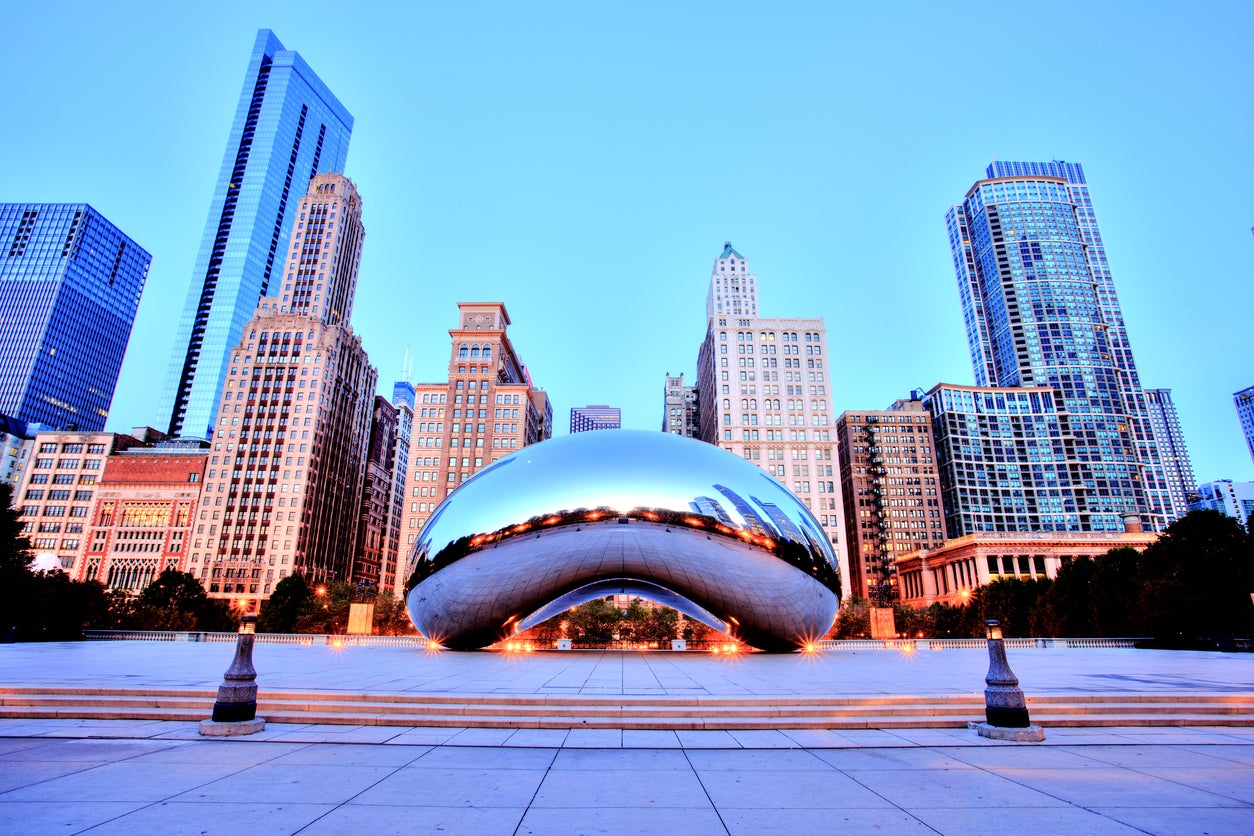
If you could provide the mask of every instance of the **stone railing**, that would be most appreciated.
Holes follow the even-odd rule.
[[[397,636],[376,636],[309,634],[277,634],[255,633],[255,644],[314,646],[410,647],[427,649],[429,641],[419,635]],[[823,640],[814,643],[814,649],[825,651],[849,650],[910,652],[926,650],[981,649],[987,647],[984,639],[921,639],[882,639]],[[87,630],[83,636],[90,641],[148,641],[229,643],[236,641],[237,633],[184,631],[121,631]],[[1148,639],[1128,638],[1008,638],[1003,641],[1008,649],[1039,649],[1094,648],[1127,649]],[[714,647],[722,648],[722,644],[690,641],[685,649],[689,651],[707,652]],[[533,650],[552,650],[556,648],[534,643]],[[630,649],[639,651],[648,649],[634,644]],[[668,643],[660,649],[671,650]],[[620,649],[600,647],[587,649]]]
[[[328,645],[334,647],[353,646],[398,647],[427,647],[428,641],[420,636],[377,636],[310,634],[279,634],[259,632],[255,634],[255,644],[298,645],[303,646]],[[167,631],[120,631],[86,630],[83,637],[89,641],[156,641],[179,642],[234,643],[238,634],[233,632]]]

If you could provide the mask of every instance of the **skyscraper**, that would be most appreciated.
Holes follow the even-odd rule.
[[[193,277],[177,332],[175,351],[162,398],[162,412],[168,415],[171,435],[204,436],[211,432],[230,354],[261,297],[269,294],[275,263],[287,249],[293,225],[288,205],[292,190],[301,195],[310,179],[320,172],[342,173],[354,119],[298,54],[284,48],[272,31],[260,30],[255,41],[214,194]],[[337,302],[324,293],[320,308]],[[301,275],[316,282],[318,276]]]
[[[1254,386],[1234,393],[1234,402],[1244,437],[1252,459],[1254,461]]]
[[[1171,389],[1145,389],[1147,413],[1163,467],[1171,500],[1172,521],[1188,511],[1188,494],[1196,489],[1197,485],[1177,412],[1171,397]]]
[[[744,258],[727,244],[716,263],[707,300],[708,326],[697,360],[697,382],[701,439],[753,462],[787,487],[813,512],[838,553],[847,595],[849,574],[845,544],[843,504],[839,484],[839,457],[825,363],[828,353],[823,319],[765,318],[757,316],[755,279]],[[736,278],[729,278],[734,265]]]
[[[666,375],[664,390],[664,404],[663,431],[689,438],[700,438],[699,405],[696,386],[685,386],[682,373],[677,377]]]
[[[1065,445],[1060,454],[1077,499],[1075,513],[1081,530],[1119,530],[1124,514],[1146,513],[1152,527],[1162,529],[1173,516],[1172,501],[1147,413],[1147,408],[1082,168],[1078,163],[1054,162],[994,162],[946,217],[976,380],[979,387],[1048,387],[1054,390]]]
[[[575,407],[571,409],[570,418],[570,433],[590,431],[621,428],[621,413],[619,408],[606,405],[589,405],[584,407]]]
[[[88,204],[0,204],[0,413],[25,422],[99,432],[104,426],[152,257]]]
[[[299,208],[279,291],[261,300],[229,355],[198,523],[208,527],[202,535],[198,524],[189,566],[213,595],[254,601],[268,596],[279,579],[298,572],[313,582],[350,579],[354,562],[377,376],[348,320],[364,234],[361,219],[361,200],[352,182],[340,174],[314,176]]]
[[[405,495],[407,502],[402,519],[401,566],[405,564],[419,531],[445,496],[481,469],[523,447],[549,438],[552,433],[553,409],[545,391],[536,388],[507,334],[510,319],[503,302],[476,303],[460,302],[458,326],[450,330],[451,350],[447,382],[414,385],[415,411]]]
[[[706,301],[706,321],[718,314],[755,317],[758,313],[756,286],[756,276],[748,271],[747,262],[732,246],[731,242],[725,242],[723,252],[715,259]]]

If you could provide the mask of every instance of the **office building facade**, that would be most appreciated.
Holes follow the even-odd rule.
[[[99,581],[108,589],[120,589],[136,595],[166,570],[187,571],[187,562],[209,453],[203,442],[134,446],[107,457],[96,493],[89,529],[84,539],[84,553],[78,579]]]
[[[0,413],[27,423],[37,422],[53,428],[95,432],[104,428],[151,260],[150,255],[88,204],[0,203]]]
[[[1254,386],[1234,393],[1234,402],[1243,435],[1252,460],[1254,462]]]
[[[377,376],[357,334],[349,326],[364,231],[360,197],[351,181],[342,175],[318,175],[309,182],[305,200],[299,201],[297,225],[283,269],[284,280],[276,294],[262,299],[230,355],[219,403],[199,521],[208,528],[194,537],[190,565],[211,595],[244,600],[250,606],[269,595],[277,581],[297,572],[313,583],[350,579],[353,570]]]
[[[757,277],[749,271],[746,259],[733,248],[731,242],[725,242],[723,252],[716,258],[712,271],[706,304],[706,321],[720,314],[753,317],[758,316]]]
[[[170,434],[207,437],[212,431],[231,353],[261,298],[273,292],[294,225],[292,203],[319,172],[342,173],[354,119],[298,54],[285,48],[273,33],[264,29],[257,34],[219,175],[183,313],[179,321],[174,354],[162,397],[163,414],[168,415]],[[299,264],[295,272],[317,284],[318,275],[305,276]],[[320,308],[333,304],[324,292]]]
[[[509,316],[503,302],[478,303],[460,302],[457,327],[450,329],[451,349],[447,382],[414,384],[414,416],[402,522],[401,558],[402,574],[418,534],[440,502],[459,485],[489,464],[526,446],[552,436],[553,409],[546,393],[533,385],[531,377],[508,336]]]
[[[977,386],[984,387],[1048,387],[1054,390],[1061,435],[1068,440],[1054,463],[1063,465],[1076,500],[1073,515],[1082,531],[1119,531],[1123,514],[1146,513],[1150,527],[1161,530],[1173,516],[1171,498],[1083,171],[1079,163],[994,162],[946,217]]]
[[[587,405],[589,406],[572,408],[570,415],[570,433],[590,431],[621,428],[621,412],[619,408],[606,405]]]
[[[27,537],[36,556],[51,555],[71,577],[79,576],[83,569],[82,559],[98,483],[102,477],[107,459],[111,454],[141,444],[143,440],[132,435],[96,432],[66,432],[53,431],[35,433],[32,453],[13,499],[23,534]]]
[[[847,595],[850,576],[844,532],[845,520],[839,482],[839,456],[828,376],[831,370],[824,321],[820,318],[769,318],[725,313],[726,308],[736,309],[737,302],[722,295],[723,273],[716,269],[723,260],[729,269],[734,259],[738,275],[751,277],[745,258],[727,245],[717,262],[706,307],[714,309],[697,358],[697,379],[701,440],[721,447],[757,465],[787,487],[811,510],[836,550]],[[745,286],[728,284],[730,293]],[[746,299],[741,296],[740,307],[745,310]],[[756,311],[756,288],[752,308]]]
[[[1188,507],[1190,511],[1199,510],[1214,510],[1236,519],[1243,525],[1247,525],[1254,510],[1254,482],[1235,482],[1231,480],[1216,480],[1198,485],[1195,491],[1190,494]]]
[[[937,548],[947,539],[931,417],[918,398],[897,401],[886,411],[847,411],[839,416],[836,425],[840,463],[840,480],[845,518],[845,530],[850,571],[849,593],[878,602],[890,602],[899,596],[895,565],[897,557],[912,550]]]
[[[1171,397],[1171,389],[1145,389],[1147,414],[1162,465],[1171,501],[1170,522],[1188,512],[1188,494],[1194,490],[1197,484],[1176,408]]]
[[[666,375],[664,387],[664,413],[662,425],[662,431],[690,438],[700,438],[699,400],[696,386],[687,386],[684,382],[684,374],[677,376]]]

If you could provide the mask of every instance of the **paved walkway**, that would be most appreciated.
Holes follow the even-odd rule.
[[[492,834],[670,833],[697,834],[865,832],[890,833],[1254,833],[1254,728],[1052,728],[1044,744],[1008,744],[953,729],[820,731],[660,731],[406,728],[275,724],[248,739],[202,740],[191,723],[142,721],[0,720],[0,833],[459,833]],[[969,694],[981,690],[988,659],[983,651],[829,653],[813,657],[752,655],[733,660],[701,654],[549,653],[520,656],[438,653],[383,648],[261,647],[255,654],[262,690],[301,689],[421,693],[749,695]],[[1254,681],[1254,656],[1122,650],[1027,650],[1011,653],[1011,663],[1029,694],[1247,692]],[[121,642],[0,646],[0,685],[215,688],[233,653],[230,645]]]
[[[555,651],[527,654],[432,652],[411,648],[256,645],[254,656],[260,689],[442,694],[745,696],[796,695],[970,694],[982,692],[989,658],[985,649],[930,651],[837,651],[814,654],[748,654],[730,657],[703,653]],[[1128,693],[1247,693],[1254,689],[1254,655],[1145,650],[1024,649],[1007,651],[1011,665],[1028,695]],[[0,684],[118,687],[216,688],[233,655],[233,645],[161,642],[79,642],[0,645]]]
[[[0,721],[0,829],[11,834],[76,833],[394,833],[555,834],[603,833],[730,834],[855,832],[977,834],[1089,833],[1242,834],[1254,833],[1254,729],[1054,729],[1045,744],[1000,744],[960,730],[757,733],[619,733],[271,726],[262,740],[204,740],[187,723],[46,721]]]

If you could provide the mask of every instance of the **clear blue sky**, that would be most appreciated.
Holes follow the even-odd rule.
[[[1254,172],[1251,165],[1254,3],[984,3],[697,3],[128,3],[10,4],[0,67],[6,85],[0,151],[8,162],[2,201],[89,201],[155,256],[110,418],[111,430],[164,422],[156,407],[255,30],[269,26],[313,67],[357,119],[346,168],[364,196],[367,234],[354,320],[388,393],[410,344],[416,381],[443,380],[458,300],[503,300],[511,311],[513,343],[554,402],[559,432],[565,432],[570,406],[619,404],[627,427],[660,428],[663,374],[695,371],[710,265],[729,239],[757,272],[763,316],[825,316],[830,349],[845,361],[833,375],[835,410],[881,408],[916,387],[973,381],[942,217],[993,159],[1073,159],[1084,162],[1144,384],[1173,388],[1198,478],[1254,479],[1230,396],[1253,382]]]

